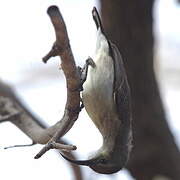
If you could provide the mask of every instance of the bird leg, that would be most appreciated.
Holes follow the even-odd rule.
[[[77,66],[80,77],[80,87],[78,89],[79,91],[83,91],[83,85],[87,78],[88,70],[89,66],[93,67],[94,69],[95,65],[95,64],[92,58],[91,57],[87,57],[89,58],[87,59],[85,64],[83,68],[82,69],[79,65],[78,68]],[[79,113],[84,107],[84,105],[81,97],[80,102],[81,103],[79,108],[78,111],[79,109]]]
[[[89,58],[87,59],[85,64],[83,68],[82,68],[78,66],[78,70],[80,75],[80,88],[82,92],[83,90],[83,85],[87,78],[88,70],[89,66],[93,67],[94,69],[95,65],[95,64],[92,58],[91,57],[87,57]]]
[[[92,58],[91,57],[87,57],[89,58],[87,59],[85,64],[82,70],[81,77],[81,84],[82,86],[85,81],[86,81],[88,72],[89,65],[94,68],[95,66],[95,64]]]

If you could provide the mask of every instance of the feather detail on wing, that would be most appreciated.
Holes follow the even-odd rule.
[[[124,158],[124,162],[128,161],[129,156],[132,146],[132,127],[131,123],[132,119],[131,100],[130,90],[127,78],[125,69],[122,58],[118,49],[113,43],[109,42],[111,55],[114,61],[114,69],[115,73],[114,82],[114,101],[119,119],[121,121],[121,125],[117,136],[117,141],[121,141],[121,143],[119,143],[119,147],[122,151],[121,154],[124,155],[120,158]],[[123,147],[122,149],[120,148]]]
[[[118,114],[119,114],[121,121],[126,121],[129,125],[128,121],[130,121],[131,117],[131,108],[130,101],[131,101],[129,85],[128,83],[125,69],[121,55],[118,49],[114,44],[109,41],[110,51],[111,54],[114,61],[114,69],[115,73],[114,80],[114,101],[116,105]]]

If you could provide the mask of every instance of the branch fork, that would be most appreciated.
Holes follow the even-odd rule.
[[[37,159],[39,158],[45,153],[49,150],[52,149],[58,149],[62,151],[69,152],[73,150],[76,150],[77,149],[76,146],[72,145],[67,145],[55,142],[55,141],[50,140],[43,148],[34,158]]]

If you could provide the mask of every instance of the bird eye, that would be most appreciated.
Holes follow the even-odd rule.
[[[106,164],[108,161],[105,159],[100,159],[99,163]]]

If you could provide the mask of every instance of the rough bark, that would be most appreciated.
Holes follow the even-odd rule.
[[[117,0],[111,1],[105,0],[101,0],[101,9],[104,27],[106,34],[118,47],[122,54],[127,72],[128,78],[130,84],[132,97],[133,121],[133,141],[134,147],[127,167],[131,173],[133,177],[139,180],[149,180],[158,175],[163,175],[175,180],[180,180],[180,153],[175,143],[174,138],[168,126],[159,91],[153,68],[153,46],[154,42],[153,35],[153,20],[152,16],[153,0],[140,0],[136,1],[122,0]]]

